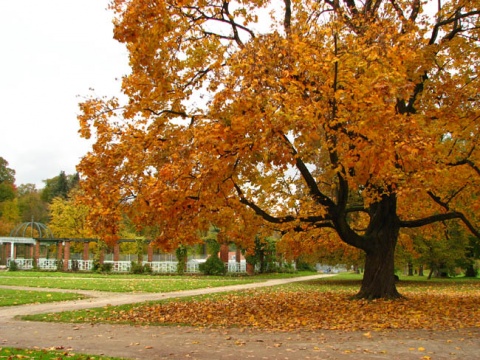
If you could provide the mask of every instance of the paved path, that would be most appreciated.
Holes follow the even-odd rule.
[[[172,298],[273,286],[292,282],[316,279],[329,275],[315,275],[298,278],[274,280],[258,283],[167,293],[153,293],[131,294],[74,290],[70,292],[82,293],[91,297],[87,299],[55,303],[27,305],[0,308],[0,346],[49,348],[82,353],[123,357],[131,359],[296,359],[458,359],[470,360],[478,359],[480,352],[480,329],[469,329],[447,332],[417,331],[396,331],[376,333],[325,331],[270,332],[251,329],[216,329],[166,326],[137,326],[98,324],[74,324],[19,321],[13,318],[18,315],[48,313]],[[36,289],[37,290],[66,292],[70,290]]]

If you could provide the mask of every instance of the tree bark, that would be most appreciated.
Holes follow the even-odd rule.
[[[360,291],[356,296],[356,298],[369,299],[385,298],[392,299],[401,297],[400,293],[396,289],[394,273],[394,250],[395,246],[392,244],[388,244],[388,245],[366,254],[365,270]]]
[[[394,271],[394,255],[398,237],[400,225],[396,212],[396,199],[394,195],[384,195],[378,203],[372,205],[370,209],[370,222],[365,235],[365,241],[367,244],[364,249],[366,253],[365,269],[361,289],[355,298],[368,299],[386,298],[393,299],[402,297],[396,289]]]

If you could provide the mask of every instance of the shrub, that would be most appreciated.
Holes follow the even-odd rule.
[[[136,262],[131,261],[131,268],[130,272],[133,274],[135,274],[152,273],[152,269],[150,265],[148,264],[143,264]]]
[[[217,254],[213,254],[207,259],[205,263],[199,265],[199,270],[205,274],[206,275],[225,275],[227,270],[224,263],[220,259]]]
[[[71,269],[74,273],[75,272],[79,271],[79,264],[78,260],[72,260],[71,265]]]
[[[307,262],[303,261],[299,261],[296,265],[296,269],[299,271],[310,271],[315,272],[316,270],[315,266]]]
[[[94,272],[105,273],[110,273],[112,270],[113,264],[111,263],[101,263],[94,261],[93,264],[92,269]]]
[[[63,260],[57,260],[56,265],[56,270],[58,271],[62,271],[63,269]]]
[[[14,261],[16,260],[10,260],[9,265],[9,271],[17,271],[18,269],[18,264]]]
[[[183,275],[185,271],[186,265],[188,258],[188,252],[187,247],[183,245],[179,245],[179,246],[176,250],[176,256],[178,261],[177,266],[177,272],[179,275]]]

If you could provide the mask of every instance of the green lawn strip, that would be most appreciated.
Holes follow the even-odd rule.
[[[79,294],[71,293],[48,292],[40,291],[23,291],[10,289],[6,289],[0,288],[0,307],[36,303],[43,303],[59,301],[76,300],[85,298],[85,296]]]
[[[184,277],[181,279],[157,278],[116,279],[112,278],[102,278],[82,279],[62,278],[58,279],[46,278],[28,278],[0,279],[0,285],[25,286],[29,287],[52,288],[63,289],[86,290],[91,290],[113,292],[128,292],[132,293],[147,292],[168,292],[197,289],[201,288],[216,287],[257,282],[258,280],[251,278],[246,278],[242,279],[238,278],[231,278],[217,279]]]
[[[80,354],[76,354],[69,351],[61,351],[46,349],[33,349],[35,350],[27,349],[21,349],[9,347],[0,347],[0,359],[24,359],[47,360],[57,360],[61,359],[80,360],[121,360],[124,358],[109,357],[93,355]]]
[[[84,290],[91,290],[115,292],[170,292],[203,288],[245,284],[264,281],[271,279],[310,275],[315,273],[302,272],[294,274],[273,274],[253,276],[218,277],[202,276],[165,276],[133,275],[111,275],[89,274],[54,273],[42,272],[31,272],[24,271],[25,276],[19,276],[20,272],[12,272],[9,274],[16,274],[11,277],[5,276],[0,276],[0,285],[8,285],[49,288]],[[51,274],[58,274],[57,278]],[[80,275],[76,277],[72,275]]]

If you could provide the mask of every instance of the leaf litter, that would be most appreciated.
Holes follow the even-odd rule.
[[[127,308],[107,307],[98,312],[91,313],[81,317],[75,317],[76,321],[126,323],[148,325],[161,325],[182,324],[203,327],[248,327],[269,330],[287,331],[300,329],[309,330],[342,330],[342,331],[403,329],[450,330],[464,328],[480,328],[480,308],[478,304],[480,296],[479,291],[457,291],[447,288],[436,290],[422,290],[404,291],[405,298],[396,300],[350,300],[353,292],[297,290],[281,289],[274,291],[252,290],[239,293],[228,293],[205,299],[176,300],[167,302],[138,304]]]

